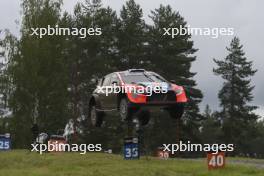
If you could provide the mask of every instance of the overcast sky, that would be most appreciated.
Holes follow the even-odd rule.
[[[151,10],[158,8],[160,4],[166,5],[170,4],[174,10],[179,11],[180,13],[191,27],[207,27],[211,28],[216,27],[234,27],[235,35],[240,38],[247,56],[249,59],[254,61],[254,68],[258,69],[258,71],[252,79],[252,83],[256,86],[253,93],[254,93],[255,98],[252,104],[259,106],[257,113],[264,116],[264,95],[263,91],[264,85],[264,35],[264,14],[263,9],[264,5],[264,1],[256,0],[237,0],[235,1],[225,0],[156,0],[135,0],[143,9],[145,21],[150,24],[148,16]],[[217,94],[220,88],[221,88],[222,80],[213,74],[212,70],[215,65],[213,62],[212,58],[223,59],[227,54],[225,47],[228,46],[233,36],[221,36],[217,39],[213,39],[209,36],[193,36],[194,44],[195,48],[200,49],[196,54],[198,59],[193,64],[192,71],[197,72],[195,79],[197,80],[198,86],[203,92],[204,98],[201,106],[203,111],[205,104],[209,104],[214,109],[218,109],[218,103]],[[20,0],[0,0],[0,29],[8,28],[14,34],[19,35],[19,26],[14,22],[21,19],[20,10]],[[123,0],[103,0],[104,6],[110,6],[115,10],[119,11],[125,1]],[[77,1],[69,0],[64,0],[64,8],[71,13]]]

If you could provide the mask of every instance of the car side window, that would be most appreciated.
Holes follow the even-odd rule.
[[[97,86],[102,86],[102,81],[103,83],[104,78],[102,78],[97,81]]]
[[[115,81],[116,83],[116,85],[120,85],[120,82],[118,76],[115,74],[113,74],[111,78],[111,83],[110,83],[112,86]]]
[[[111,75],[108,75],[104,77],[103,81],[102,86],[109,86],[111,78]]]

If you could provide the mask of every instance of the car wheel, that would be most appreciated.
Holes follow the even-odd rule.
[[[123,121],[131,119],[131,108],[130,110],[127,98],[123,98],[120,100],[119,107],[119,112],[121,119],[121,121]]]
[[[184,112],[184,105],[175,105],[177,106],[172,106],[168,108],[168,112],[169,112],[171,118],[176,119],[180,119],[182,116]]]
[[[144,126],[147,125],[150,119],[150,112],[145,110],[143,111],[141,111],[138,115],[138,119],[140,123],[140,125]]]
[[[101,127],[103,120],[103,114],[101,113],[96,110],[96,106],[95,105],[91,105],[90,110],[90,118],[92,126],[99,127]]]

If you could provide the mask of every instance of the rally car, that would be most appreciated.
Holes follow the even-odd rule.
[[[148,123],[150,116],[150,111],[156,107],[167,110],[172,118],[181,118],[184,111],[184,104],[188,101],[183,87],[175,84],[174,81],[168,81],[156,73],[142,69],[130,69],[125,71],[110,73],[98,81],[97,88],[93,92],[89,102],[89,117],[93,126],[101,127],[104,118],[107,114],[117,112],[119,115],[122,121],[129,121],[136,117],[139,119],[142,125],[146,125]]]

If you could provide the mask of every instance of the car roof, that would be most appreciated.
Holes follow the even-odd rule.
[[[141,74],[139,75],[146,73],[150,73],[144,69],[128,69],[128,70],[117,72],[115,73],[121,73],[127,75],[138,75]]]

